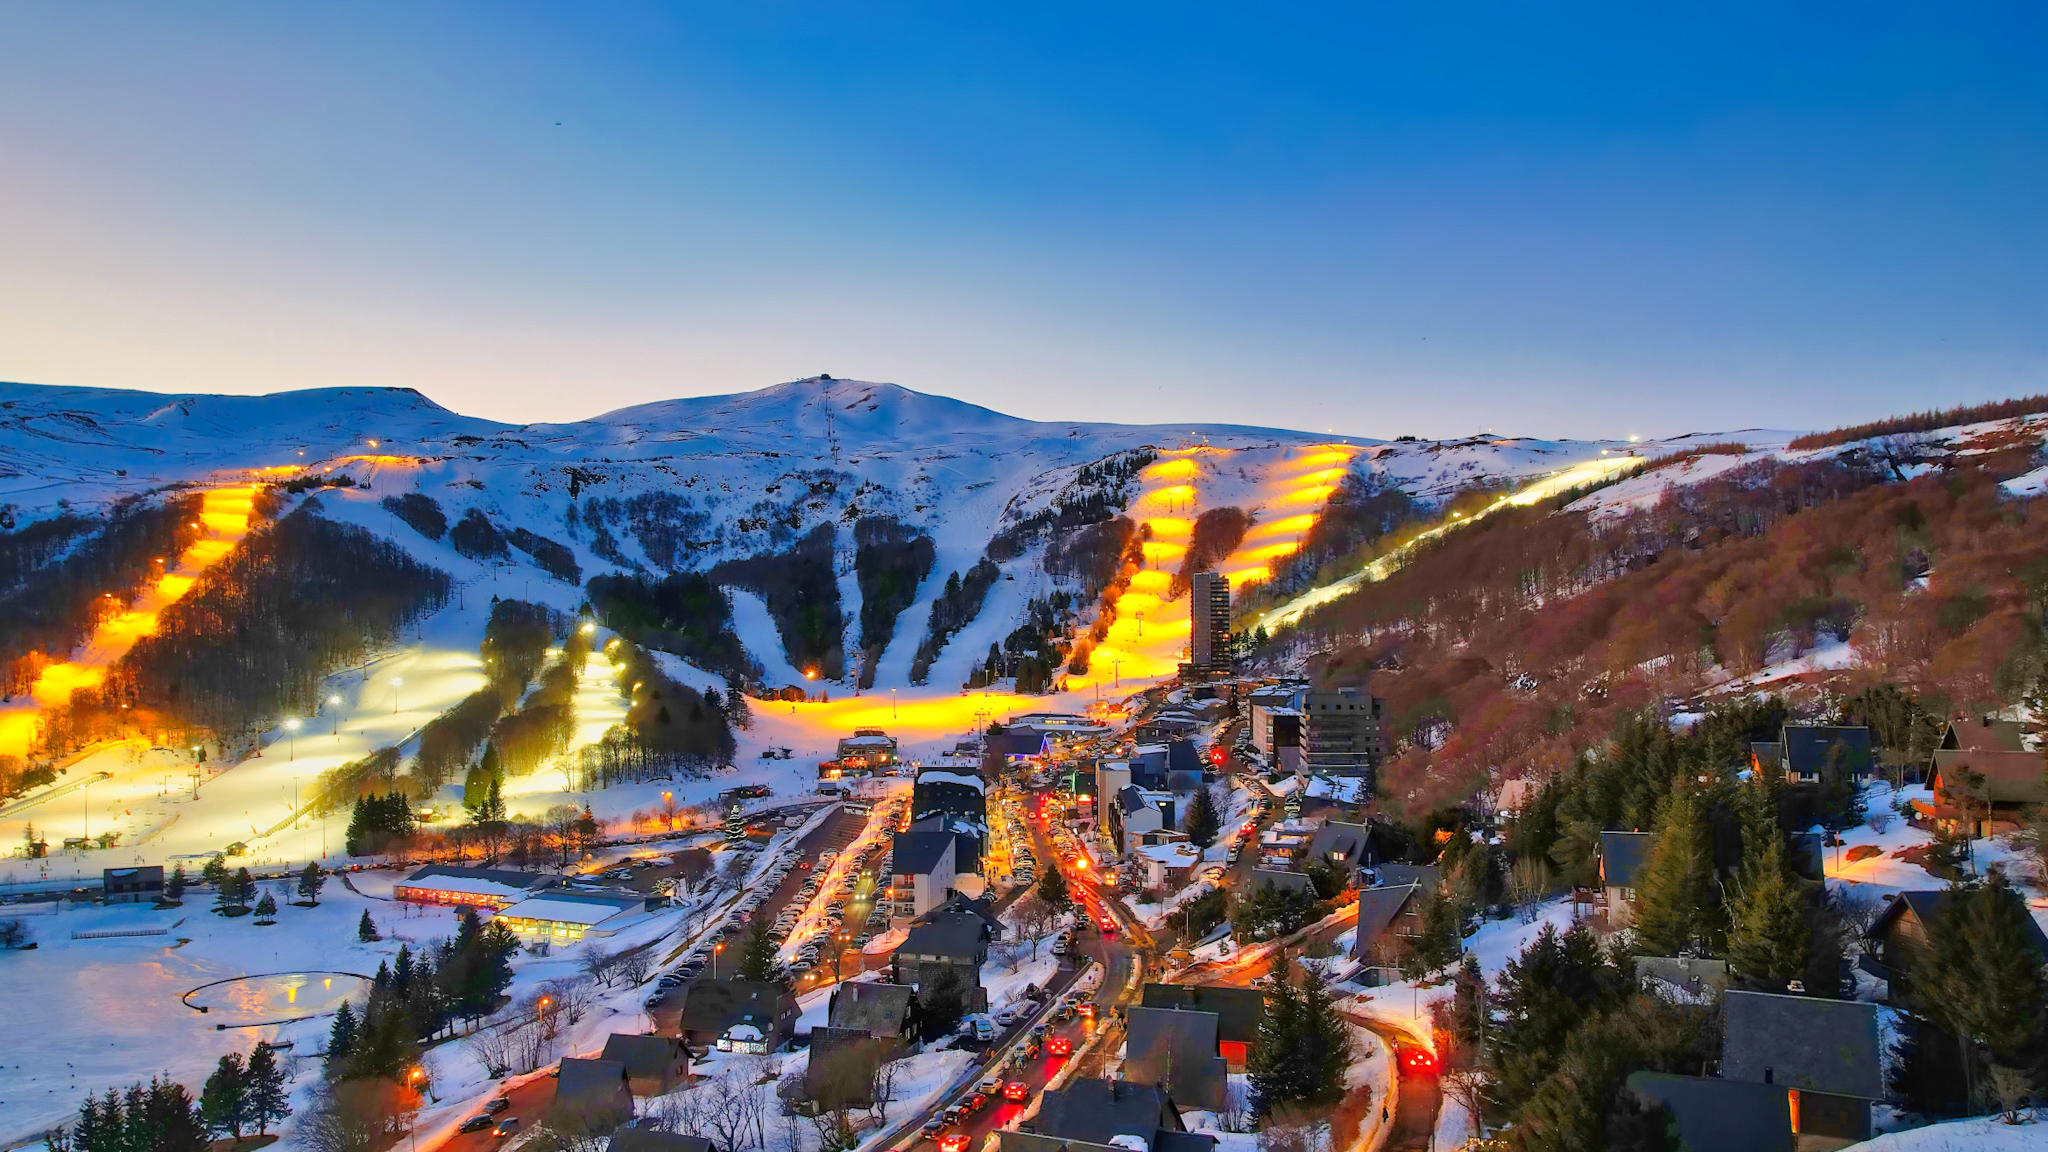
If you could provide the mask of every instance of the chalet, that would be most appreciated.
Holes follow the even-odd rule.
[[[942,968],[958,969],[966,979],[972,1011],[985,1011],[987,994],[980,984],[981,967],[986,963],[989,942],[1000,935],[1000,926],[987,904],[956,895],[913,924],[891,959],[895,984],[926,988]]]
[[[600,1131],[622,1125],[633,1118],[633,1104],[625,1064],[617,1060],[564,1058],[559,1061],[557,1087],[550,1113],[585,1130]]]
[[[699,979],[689,984],[679,1025],[682,1038],[697,1049],[767,1054],[781,1047],[792,1036],[800,1010],[794,997],[778,984],[731,979]]]
[[[625,1068],[631,1095],[645,1097],[665,1095],[689,1080],[689,1054],[680,1038],[648,1034],[615,1034],[608,1037],[600,1059],[620,1062]]]
[[[1358,916],[1353,956],[1360,961],[1382,967],[1390,966],[1385,962],[1407,942],[1419,938],[1422,933],[1421,899],[1424,890],[1419,884],[1368,887],[1359,891],[1357,904]]]
[[[1885,1095],[1882,1049],[1876,1005],[1801,996],[1730,990],[1723,997],[1724,1029],[1720,1069],[1722,1079],[1779,1088],[1787,1092],[1791,1127],[1796,1137],[1814,1137],[1827,1142],[1868,1140],[1872,1133],[1871,1106]]]
[[[409,902],[493,909],[506,908],[558,883],[557,877],[531,872],[492,868],[428,865],[415,871],[393,887],[393,899]]]
[[[1217,1013],[1179,1008],[1133,1006],[1125,1011],[1126,1053],[1120,1076],[1133,1084],[1152,1085],[1169,1097],[1199,1110],[1223,1112],[1227,1098],[1228,1064],[1219,1053],[1218,1034],[1220,1019]]]
[[[1178,889],[1192,883],[1196,870],[1203,861],[1202,851],[1186,841],[1171,841],[1167,842],[1139,845],[1131,854],[1145,869],[1145,883],[1148,888]]]
[[[1869,728],[1860,726],[1808,725],[1787,725],[1782,728],[1776,747],[1779,767],[1783,770],[1788,781],[1810,783],[1834,783],[1845,774],[1851,779],[1861,779],[1870,776],[1875,766]]]
[[[1327,860],[1339,864],[1347,878],[1355,878],[1357,871],[1371,861],[1372,855],[1372,829],[1366,824],[1330,820],[1324,823],[1311,840],[1307,852],[1307,861]]]
[[[1116,1080],[1081,1078],[1061,1088],[1044,1091],[1037,1116],[1022,1126],[1030,1131],[997,1130],[997,1152],[1127,1152],[1141,1146],[1149,1152],[1212,1152],[1216,1142],[1214,1136],[1187,1132],[1173,1101],[1157,1087]]]
[[[1007,731],[983,737],[983,755],[1007,766],[1035,765],[1043,760],[1050,752],[1051,737],[1039,730]]]
[[[1104,808],[1114,842],[1121,854],[1128,854],[1141,844],[1145,833],[1172,829],[1176,826],[1174,796],[1170,793],[1146,790],[1134,784],[1121,788]]]
[[[1896,1000],[1909,985],[1913,971],[1927,961],[1933,947],[1933,934],[1941,930],[1941,914],[1951,896],[1946,890],[1903,891],[1895,895],[1864,934],[1865,939],[1872,942],[1875,957],[1886,969],[1891,997]],[[2030,914],[2023,919],[2038,960],[2048,963],[2048,937]]]
[[[159,865],[103,869],[103,902],[107,904],[126,903],[157,903],[163,899],[164,881],[164,869]]]
[[[1147,983],[1142,991],[1140,1004],[1147,1008],[1211,1014],[1217,1017],[1214,1054],[1223,1058],[1231,1073],[1241,1073],[1246,1070],[1266,1012],[1266,999],[1259,989],[1216,986]]]
[[[1626,1079],[1626,1086],[1642,1103],[1661,1105],[1669,1111],[1681,1147],[1691,1152],[1796,1152],[1791,1103],[1795,1092],[1777,1086],[1722,1079],[1693,1077],[1651,1072],[1635,1072]]]
[[[914,989],[900,985],[865,982],[846,982],[835,986],[829,1002],[828,1023],[833,1028],[859,1033],[899,1047],[906,1046],[915,1040],[918,1026],[918,1007]]]
[[[1949,723],[1931,761],[1929,783],[1933,799],[1912,801],[1916,823],[1936,826],[1949,833],[1966,832],[1973,837],[1986,837],[2014,831],[2025,825],[2027,810],[2048,803],[2048,765],[2040,752],[2025,750],[2021,725],[1985,716],[1975,721],[1960,721]]]
[[[924,916],[953,895],[956,873],[956,835],[950,831],[933,829],[897,833],[893,838],[890,890],[896,895],[898,915]]]
[[[1600,835],[1598,852],[1600,883],[1605,895],[1608,922],[1615,927],[1625,927],[1633,923],[1639,873],[1647,861],[1652,837],[1651,833],[1628,831],[1603,831]]]

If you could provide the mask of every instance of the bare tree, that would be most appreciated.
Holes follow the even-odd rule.
[[[1016,903],[1011,910],[1011,918],[1018,927],[1020,941],[1028,938],[1034,960],[1045,937],[1059,920],[1059,915],[1035,888]]]
[[[647,949],[641,948],[619,956],[616,963],[616,972],[620,980],[629,987],[644,983],[650,978],[652,967],[652,959]]]
[[[2024,1070],[2004,1065],[1994,1065],[1990,1068],[1985,1090],[1987,1098],[1998,1110],[2004,1123],[2011,1125],[2023,1124],[2022,1112],[2028,1111],[2033,1094],[2031,1079]]]
[[[581,964],[581,971],[608,989],[620,975],[620,956],[594,943],[589,943]]]
[[[874,1061],[870,1089],[871,1098],[870,1111],[877,1125],[887,1124],[887,1107],[893,1099],[898,1082],[904,1070],[902,1058]]]
[[[559,804],[549,808],[542,817],[542,823],[546,834],[558,856],[561,867],[566,868],[575,857],[578,849],[579,826],[582,819],[582,811],[571,804]]]

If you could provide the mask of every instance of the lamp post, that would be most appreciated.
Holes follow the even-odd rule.
[[[301,720],[295,717],[286,719],[282,724],[288,735],[288,762],[295,761],[295,737],[302,724]]]
[[[338,740],[339,707],[342,698],[336,693],[327,697],[326,704],[334,710],[332,714],[333,726],[333,734]]]
[[[718,978],[718,956],[725,950],[725,945],[722,941],[714,945],[712,967],[714,983]]]
[[[897,707],[898,709],[898,689],[891,687],[892,703],[892,720],[897,718],[898,714]]]
[[[398,690],[404,683],[403,679],[399,677],[394,677],[392,681],[392,704],[393,714],[397,715]]]

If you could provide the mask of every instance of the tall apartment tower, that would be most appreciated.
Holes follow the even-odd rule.
[[[1227,673],[1232,666],[1230,625],[1231,615],[1231,589],[1227,577],[1213,571],[1201,571],[1192,575],[1190,606],[1192,628],[1190,664],[1195,671],[1206,674]]]

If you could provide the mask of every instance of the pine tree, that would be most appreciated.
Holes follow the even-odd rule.
[[[229,1135],[239,1141],[242,1128],[249,1115],[249,1079],[240,1053],[230,1053],[221,1057],[214,1071],[205,1082],[199,1102],[199,1117],[210,1132]]]
[[[1297,1053],[1305,1026],[1301,996],[1288,978],[1284,957],[1263,984],[1267,1007],[1259,1023],[1258,1040],[1249,1060],[1250,1104],[1254,1116],[1265,1117],[1282,1104],[1302,1098],[1304,1083]]]
[[[2009,883],[2001,866],[1992,866],[1982,881],[1953,887],[1932,936],[1932,952],[1923,969],[1916,969],[1912,994],[1917,1006],[1964,1042],[1965,1071],[1974,1094],[1980,1084],[1978,1059],[1987,1057],[1991,1064],[2028,1067],[2037,1059],[2048,1029],[2048,995],[2038,957],[2033,951],[2026,907]]]
[[[317,906],[320,892],[327,881],[327,877],[319,867],[317,862],[309,861],[301,872],[298,880],[297,891],[299,896],[313,906]]]
[[[257,923],[262,924],[274,923],[277,910],[277,904],[271,892],[264,891],[254,908]]]
[[[361,914],[357,928],[358,940],[365,943],[381,940],[381,935],[373,921],[367,908]]]
[[[256,883],[252,875],[245,866],[237,869],[232,881],[237,906],[245,910],[256,894]]]
[[[1709,828],[1691,788],[1682,786],[1663,802],[1656,821],[1657,834],[1639,880],[1634,929],[1639,954],[1673,956],[1702,948],[1712,950],[1722,936],[1716,923],[1718,909],[1712,905],[1713,872]]]
[[[724,828],[724,837],[728,843],[735,843],[746,839],[746,821],[740,804],[736,800],[729,808]]]
[[[1320,967],[1308,967],[1300,988],[1300,1031],[1295,1058],[1302,1066],[1301,1079],[1307,1091],[1301,1102],[1316,1105],[1332,1105],[1342,1098],[1349,1069],[1357,1054],[1346,1023],[1336,1012],[1335,1002]]]
[[[216,913],[225,916],[238,915],[240,910],[237,901],[237,888],[231,876],[216,886],[214,909]]]
[[[1184,823],[1184,830],[1195,845],[1205,849],[1214,843],[1220,829],[1221,819],[1214,799],[1207,786],[1196,789]]]
[[[229,876],[223,855],[215,854],[202,868],[202,879],[205,883],[218,889],[227,882]]]
[[[276,1058],[275,1050],[267,1043],[258,1043],[249,1056],[246,1067],[248,1111],[246,1121],[257,1125],[259,1135],[266,1134],[268,1125],[291,1115],[287,1073]]]
[[[143,1129],[147,1134],[149,1152],[203,1152],[207,1144],[206,1129],[199,1116],[197,1108],[188,1091],[182,1084],[166,1079],[152,1078],[143,1100]],[[140,1142],[134,1140],[134,1110],[131,1106],[129,1113],[131,1147]]]
[[[1057,912],[1065,911],[1070,901],[1069,885],[1064,874],[1057,866],[1047,868],[1037,881],[1038,895]]]
[[[738,975],[740,979],[764,983],[783,984],[786,980],[786,975],[777,957],[776,948],[768,933],[766,925],[757,918],[742,938],[738,963]]]
[[[338,1077],[340,1071],[354,1054],[359,1029],[355,1010],[345,1000],[337,1012],[331,1026],[325,1055],[329,1077]]]
[[[181,903],[189,882],[183,864],[176,864],[165,882],[162,898],[164,902],[174,904]]]
[[[1781,837],[1772,836],[1761,857],[1748,860],[1738,882],[1731,910],[1727,957],[1733,974],[1756,990],[1783,991],[1789,982],[1804,978],[1812,939],[1800,884],[1785,863]]]

